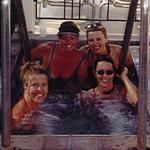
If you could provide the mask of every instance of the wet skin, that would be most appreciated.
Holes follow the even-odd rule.
[[[97,87],[99,92],[103,93],[104,92],[111,90],[113,87],[114,72],[111,74],[106,74],[106,71],[111,70],[113,71],[113,67],[111,63],[110,62],[102,61],[100,62],[98,62],[96,69],[95,76],[98,82],[98,87]],[[98,70],[99,72],[100,70],[104,70],[105,73],[103,74],[98,74]]]
[[[28,81],[24,83],[24,93],[23,97],[20,98],[17,104],[13,107],[12,112],[12,126],[13,126],[21,120],[25,115],[25,114],[29,113],[29,112],[37,107],[39,103],[44,102],[42,101],[46,98],[48,91],[48,79],[46,75],[44,74],[33,74],[28,77]]]
[[[25,84],[24,83],[25,95],[24,93],[25,98],[28,102],[32,100],[32,101],[36,103],[40,103],[46,98],[48,91],[48,80],[46,75],[42,74],[34,74],[29,77],[29,81]]]
[[[107,48],[106,46],[107,42],[107,38],[105,36],[102,32],[103,31],[91,31],[93,32],[88,32],[88,43],[91,49],[96,55],[100,55],[107,54],[109,53]],[[115,67],[118,68],[119,64],[119,60],[120,56],[121,48],[119,45],[111,44],[109,44],[110,51],[110,55],[113,59],[115,64]],[[132,59],[131,54],[129,51],[126,58],[126,66],[129,66],[133,64],[133,60]]]
[[[44,67],[48,67],[49,64],[51,76],[53,78],[68,78],[72,76],[74,72],[75,69],[79,63],[81,59],[85,54],[84,52],[81,52],[76,49],[76,46],[79,40],[79,38],[77,35],[77,34],[68,33],[64,33],[59,36],[59,42],[57,43],[49,42],[43,43],[32,49],[32,59],[33,61],[38,60],[42,60],[42,64]],[[78,77],[83,79],[86,78],[87,78],[87,59],[84,59],[80,65],[77,73]],[[50,58],[52,54],[53,48],[54,50],[54,51],[50,64]]]
[[[105,45],[107,42],[107,40],[102,32],[103,31],[95,31],[93,32],[89,32],[88,35],[88,43],[90,46],[92,51],[96,54],[105,54],[105,47],[106,49]]]
[[[62,34],[59,38],[59,41],[62,48],[62,50],[63,48],[65,52],[69,52],[74,50],[75,48],[76,50],[76,46],[79,41],[79,36],[75,34],[67,33]]]

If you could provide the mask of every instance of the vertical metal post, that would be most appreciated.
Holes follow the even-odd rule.
[[[10,118],[11,114],[11,96],[10,79],[10,39],[11,35],[10,26],[10,8],[11,0],[1,0],[1,43],[2,61],[2,98],[1,96],[2,104],[2,146],[6,147],[10,146],[11,140],[10,136],[11,134],[11,122]]]
[[[142,0],[141,3],[141,22],[140,27],[141,25],[140,32],[140,56],[139,77],[140,80],[139,85],[139,97],[138,114],[138,126],[137,145],[138,150],[146,150],[146,140],[147,122],[147,111],[146,113],[147,108],[148,92],[148,79],[147,75],[148,71],[148,56],[147,58],[148,50],[148,29],[148,0]]]
[[[137,4],[138,6],[138,0],[133,0],[130,2],[130,6],[129,8],[127,20],[125,29],[124,36],[122,44],[122,50],[120,55],[119,64],[119,72],[121,73],[125,65],[126,57],[128,52],[129,44],[130,46],[130,41],[132,33],[133,26],[136,14]]]

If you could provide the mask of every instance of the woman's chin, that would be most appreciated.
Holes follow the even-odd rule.
[[[110,83],[101,83],[101,87],[105,90],[108,90],[110,87]]]
[[[43,102],[44,98],[42,97],[36,97],[34,100],[35,103],[39,103]]]

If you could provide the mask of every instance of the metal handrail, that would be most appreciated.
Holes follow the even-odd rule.
[[[144,0],[142,1],[141,2],[141,20],[140,37],[140,48],[139,55],[140,53],[139,61],[140,59],[139,68],[139,80],[140,78],[139,87],[139,97],[138,114],[138,131],[137,140],[138,146],[137,144],[138,150],[146,150],[146,142],[147,124],[147,111],[148,93],[148,75],[147,77],[148,71],[148,48],[149,44],[148,27],[148,1],[150,0]]]
[[[37,2],[43,4],[43,7],[47,7],[47,5],[52,6],[57,6],[64,7],[64,0],[60,0],[56,1],[56,0],[55,1],[49,0],[44,0]],[[75,2],[71,0],[66,0],[65,3],[65,4],[67,7],[71,7],[72,6],[72,2],[74,7],[79,7],[79,6],[84,4],[86,1],[84,0],[80,0],[80,2]]]
[[[113,5],[116,7],[129,8],[130,4],[130,0],[126,1],[122,0],[113,0]],[[137,9],[138,8],[140,8],[140,1],[138,1]]]
[[[11,0],[2,0],[1,3],[1,41],[1,51],[2,73],[2,82],[1,80],[2,86],[2,96],[1,94],[2,105],[1,110],[2,108],[2,137],[1,141],[2,145],[3,146],[7,148],[10,146],[11,140],[11,102],[11,86],[10,82],[11,78],[10,68],[10,55],[11,39],[10,20],[10,8]]]

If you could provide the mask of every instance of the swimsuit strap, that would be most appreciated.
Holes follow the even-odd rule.
[[[111,51],[111,50],[108,43],[107,45],[106,43],[106,49],[108,53],[109,56]]]
[[[49,62],[47,68],[48,73],[50,76],[50,65],[51,67],[52,60],[56,46],[56,45],[55,41],[53,47],[52,51],[49,56]]]
[[[73,72],[73,74],[77,76],[78,70],[79,72],[79,67],[83,61],[86,57],[86,55],[85,55],[81,57],[79,62],[76,66]]]

